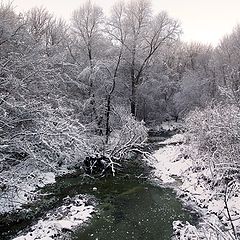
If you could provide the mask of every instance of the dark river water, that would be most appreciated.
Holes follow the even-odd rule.
[[[35,211],[29,219],[16,225],[8,226],[5,230],[1,232],[0,239],[11,239],[12,234],[33,224],[46,213],[61,205],[66,196],[73,197],[78,194],[87,194],[95,197],[98,203],[97,207],[98,211],[93,217],[87,226],[81,227],[71,234],[70,239],[79,240],[128,240],[132,239],[141,240],[170,240],[173,233],[172,226],[172,221],[177,220],[188,221],[193,224],[197,222],[197,215],[184,208],[181,203],[176,197],[175,193],[170,189],[157,186],[151,183],[149,179],[149,171],[137,161],[133,161],[125,170],[116,177],[111,176],[99,179],[84,179],[80,176],[75,175],[57,179],[57,183],[44,188],[43,192],[52,194],[45,198],[36,206],[31,206],[32,211]]]
[[[89,226],[78,230],[72,235],[72,239],[79,240],[88,240],[92,239],[105,240],[127,240],[134,239],[138,240],[142,239],[149,240],[166,240],[171,238],[173,232],[172,227],[172,222],[175,220],[180,220],[194,222],[196,217],[188,211],[184,209],[174,193],[169,189],[160,188],[145,182],[141,182],[131,179],[131,181],[127,180],[117,180],[109,182],[107,181],[97,185],[98,191],[95,195],[100,200],[100,213],[93,218]]]

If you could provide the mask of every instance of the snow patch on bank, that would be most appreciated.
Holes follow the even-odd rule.
[[[213,178],[209,169],[196,169],[196,166],[194,162],[188,155],[189,151],[194,151],[194,149],[189,149],[183,134],[178,134],[160,143],[167,146],[162,147],[153,154],[155,161],[150,161],[150,165],[154,167],[153,174],[154,178],[162,184],[167,186],[171,186],[175,188],[178,194],[186,205],[190,205],[202,214],[202,220],[197,229],[188,223],[181,223],[182,225],[177,232],[175,239],[209,239],[213,240],[218,239],[234,239],[223,196],[223,191],[222,187],[214,187],[206,181]],[[240,232],[240,185],[236,190],[235,194],[228,199],[228,205],[236,231]]]
[[[23,204],[30,202],[36,198],[36,189],[40,188],[48,184],[55,183],[55,174],[52,172],[41,172],[38,170],[32,171],[27,174],[22,176],[19,170],[15,169],[8,173],[4,173],[0,178],[2,186],[5,186],[6,189],[0,191],[0,214],[6,213],[17,210],[20,210]],[[5,177],[6,174],[13,175],[9,180],[5,182],[5,180],[10,178]]]
[[[95,204],[89,202],[90,198],[86,196],[82,195],[76,195],[73,199],[67,198],[65,200],[65,205],[62,206],[56,209],[52,212],[47,214],[44,219],[39,220],[37,224],[31,227],[30,231],[15,238],[12,240],[34,240],[39,239],[50,240],[57,239],[65,233],[62,232],[71,232],[75,228],[87,222],[92,216],[95,211]]]
[[[163,130],[168,131],[173,131],[177,129],[181,129],[183,126],[184,125],[180,122],[170,121],[166,121],[162,123],[159,127],[160,128]]]
[[[182,146],[168,146],[161,148],[153,155],[157,160],[156,164],[154,165],[155,169],[154,172],[154,176],[155,176],[161,179],[163,183],[168,183],[175,182],[175,176],[180,177],[188,170],[190,163],[191,165],[191,160],[182,158],[181,156],[183,155],[183,150]],[[168,159],[167,161],[165,160]]]

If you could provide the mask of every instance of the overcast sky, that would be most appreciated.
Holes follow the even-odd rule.
[[[221,37],[230,32],[237,23],[240,23],[240,0],[152,0],[153,8],[154,12],[165,10],[169,13],[170,16],[176,18],[181,22],[184,33],[182,39],[186,41],[196,41],[216,45]],[[15,0],[14,3],[18,11],[26,10],[35,6],[44,6],[51,12],[55,13],[56,16],[60,16],[69,19],[73,10],[79,7],[85,0]],[[102,6],[105,12],[109,12],[111,4],[118,0],[95,0],[94,2],[100,6]]]

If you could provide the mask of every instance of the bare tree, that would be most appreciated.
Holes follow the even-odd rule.
[[[118,71],[120,66],[123,54],[124,46],[126,39],[126,32],[122,29],[124,22],[123,24],[124,14],[124,6],[123,2],[119,2],[112,7],[112,14],[111,18],[107,23],[106,29],[105,30],[108,35],[112,36],[119,37],[119,42],[116,46],[115,45],[117,54],[115,54],[115,58],[116,60],[113,67],[112,72],[109,68],[107,69],[111,79],[112,79],[112,83],[110,88],[107,92],[106,101],[106,121],[105,134],[106,138],[105,143],[108,144],[110,133],[111,132],[110,127],[111,103],[112,99],[112,98],[116,85],[116,80],[118,75]],[[120,26],[119,28],[116,26]]]
[[[17,15],[14,11],[13,7],[11,3],[5,4],[1,3],[0,6],[0,47],[3,48],[10,50],[10,45],[12,45],[16,44],[16,39],[19,38],[24,29],[25,23],[25,22],[21,14]],[[9,46],[4,46],[5,42]],[[2,53],[3,56],[3,49],[1,49]]]
[[[132,115],[136,116],[136,104],[137,88],[142,82],[145,72],[148,67],[151,60],[157,51],[163,45],[176,39],[180,33],[179,25],[177,21],[169,18],[167,14],[163,12],[153,17],[152,15],[150,2],[146,0],[135,0],[127,3],[123,10],[124,12],[124,19],[118,22],[114,21],[111,23],[115,30],[112,36],[115,40],[121,42],[124,46],[124,50],[125,54],[124,59],[128,63],[130,70],[129,68],[131,83],[131,96],[130,100],[131,104],[131,111]],[[123,35],[126,39],[123,44]]]
[[[73,12],[72,21],[73,30],[73,34],[77,37],[77,43],[80,47],[83,44],[82,52],[86,55],[88,62],[88,87],[89,101],[92,109],[91,116],[91,121],[96,120],[99,130],[100,128],[101,120],[101,116],[99,117],[97,113],[96,107],[95,96],[93,87],[94,79],[95,78],[93,72],[94,64],[94,60],[96,57],[96,53],[98,50],[98,44],[102,36],[102,26],[104,17],[103,12],[101,8],[91,3],[91,1],[89,0],[78,9]],[[72,51],[71,55],[76,59]],[[101,129],[99,132],[101,133]]]
[[[218,84],[223,87],[231,89],[231,90],[235,95],[236,100],[239,101],[240,97],[240,60],[239,62],[240,56],[240,43],[239,45],[240,37],[240,26],[238,25],[233,29],[232,33],[224,37],[219,45],[216,49],[215,54],[215,63],[217,71],[216,73],[218,76]]]
[[[26,15],[26,20],[28,24],[29,28],[29,31],[32,37],[35,41],[37,43],[44,40],[46,33],[48,30],[50,25],[53,18],[53,15],[48,12],[45,8],[39,8],[35,7],[28,11]]]
[[[88,1],[77,10],[75,10],[73,14],[72,21],[74,32],[79,39],[83,42],[86,49],[90,67],[93,68],[93,58],[94,58],[93,54],[94,48],[98,39],[101,34],[101,26],[103,22],[103,12],[101,8],[91,3],[91,1]]]
[[[65,46],[65,44],[68,34],[68,27],[66,23],[63,19],[60,19],[52,18],[48,25],[47,29],[46,30],[45,37],[46,53],[49,55],[53,54],[52,52],[55,47],[58,46]]]

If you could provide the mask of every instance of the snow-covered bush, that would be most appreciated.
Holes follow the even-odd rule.
[[[84,158],[89,149],[86,142],[85,128],[78,120],[73,118],[67,111],[62,108],[58,108],[57,110],[45,105],[44,108],[35,109],[35,113],[31,109],[16,107],[13,109],[4,109],[5,111],[6,117],[1,117],[0,131],[2,132],[2,136],[0,139],[1,146],[0,151],[0,170],[6,170],[13,165],[19,164],[30,158],[32,161],[32,165],[43,170],[49,169],[53,170],[58,166],[65,164],[70,165],[70,164]]]
[[[111,136],[109,145],[108,150],[114,158],[120,159],[124,157],[127,152],[132,148],[139,146],[146,140],[147,136],[147,129],[144,125],[144,122],[140,122],[135,119],[125,108],[119,107],[117,109],[118,114],[116,119],[114,120],[118,122],[118,127],[116,127],[113,131]]]
[[[238,106],[228,104],[226,105],[219,105],[221,104],[212,107],[210,106],[203,110],[196,110],[190,113],[186,120],[187,128],[189,129],[190,139],[190,144],[198,151],[194,159],[199,160],[199,164],[201,164],[205,167],[210,167],[214,173],[214,171],[224,176],[239,174],[240,170],[239,166],[240,162],[239,158],[240,154],[240,114]]]

